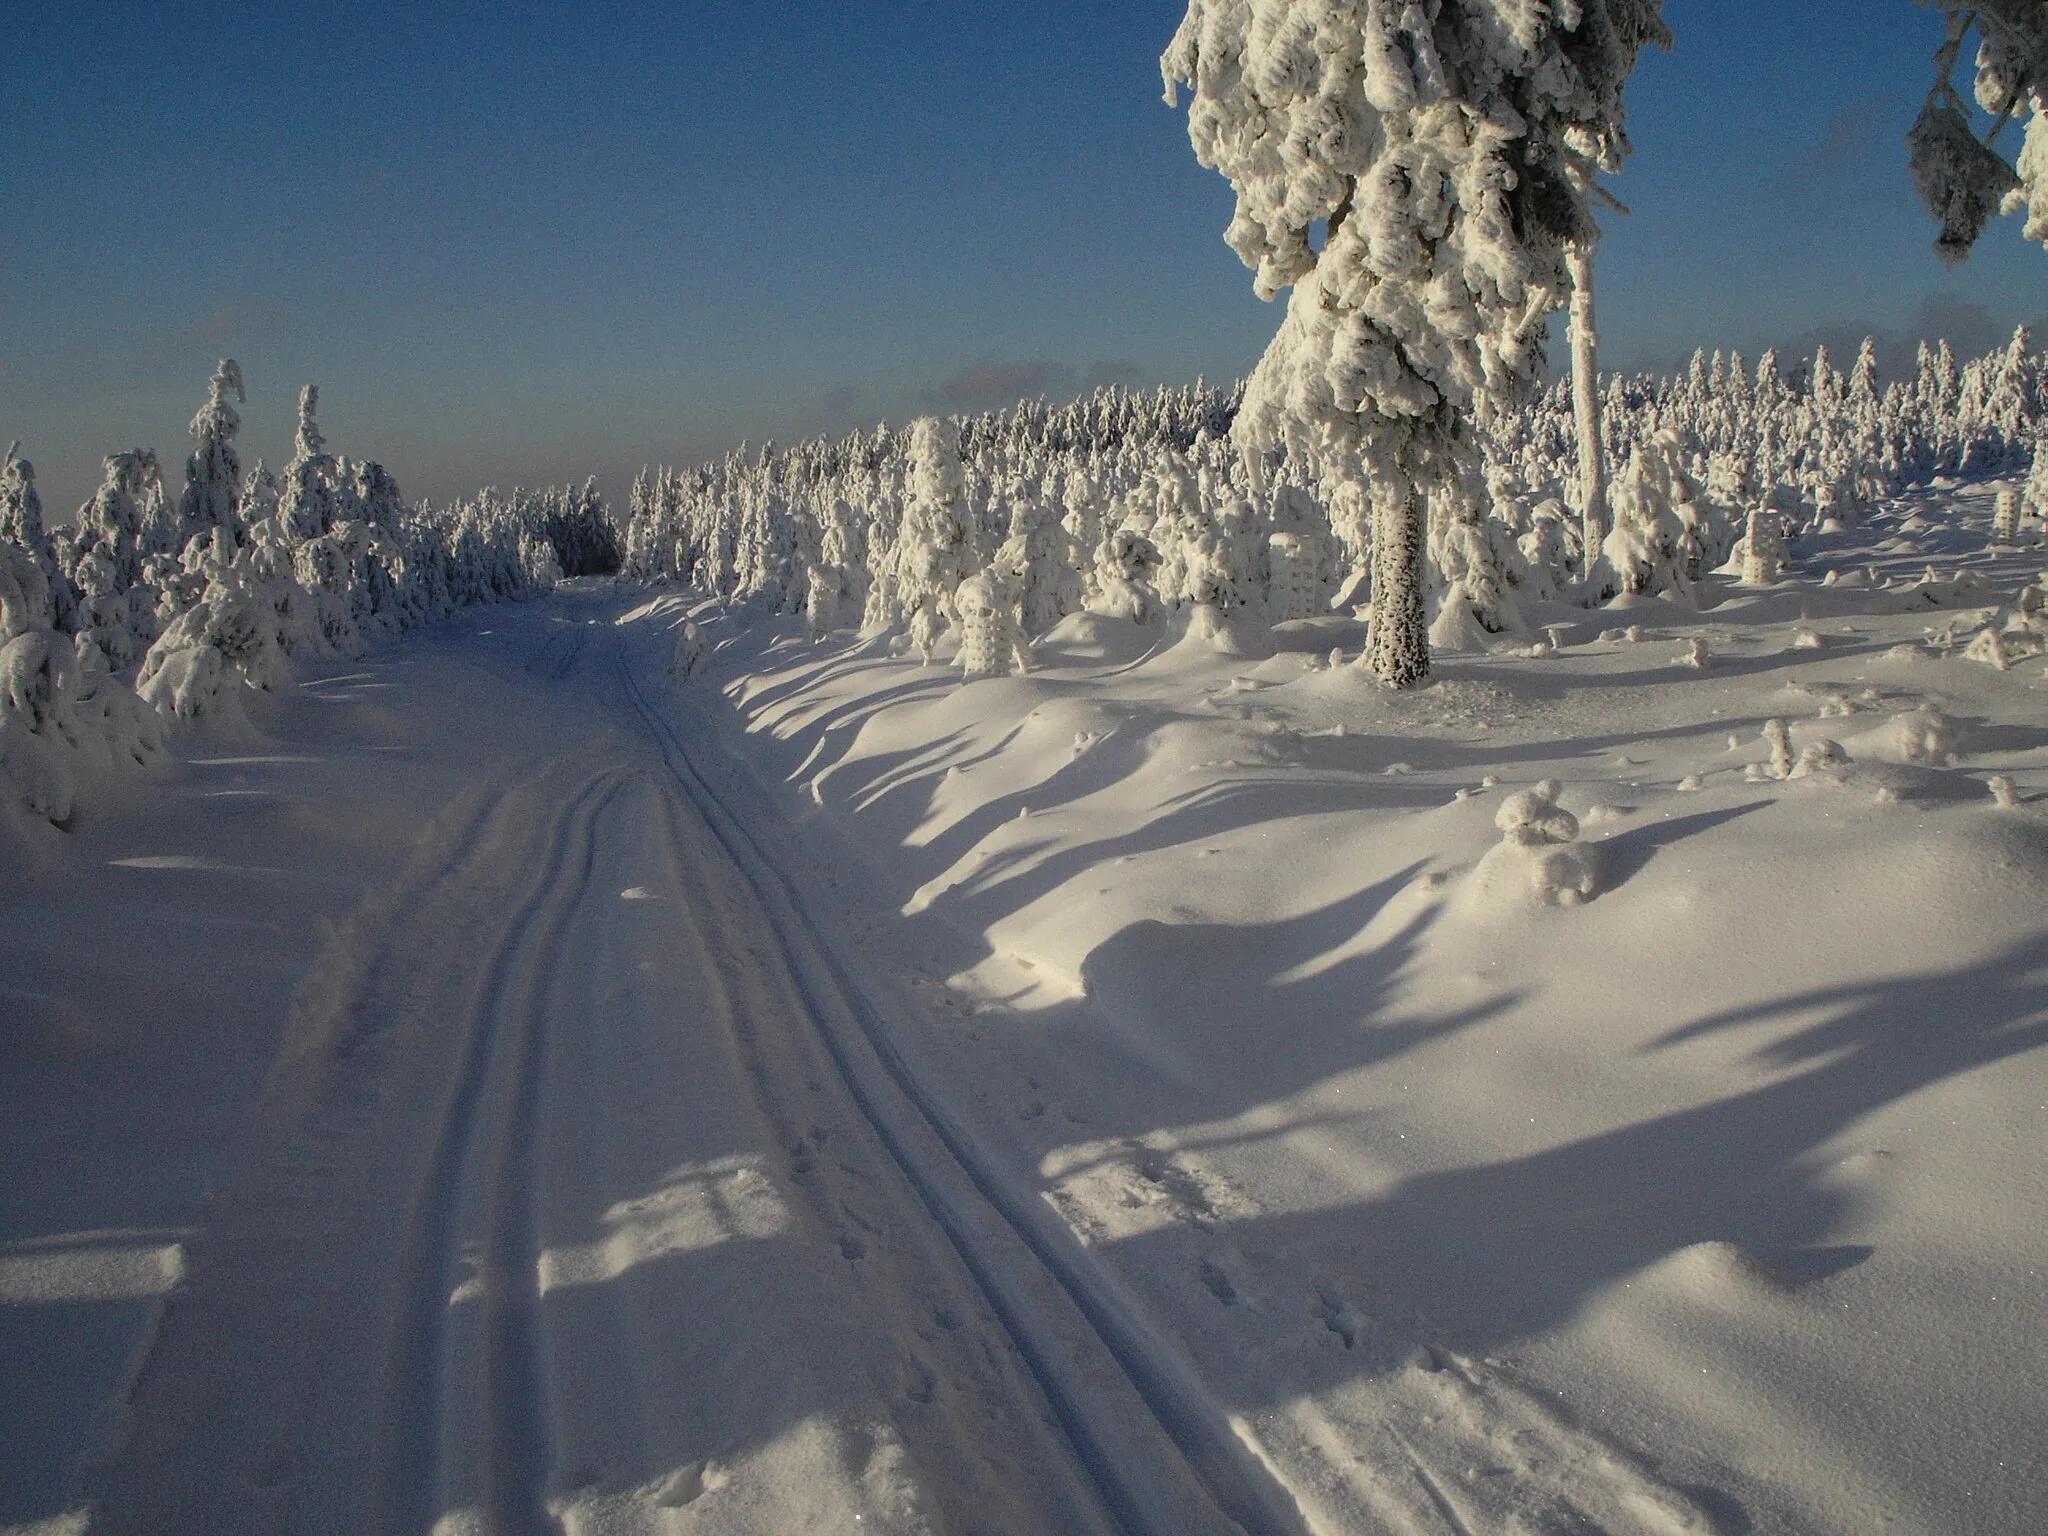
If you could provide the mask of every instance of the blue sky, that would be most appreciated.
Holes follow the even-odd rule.
[[[91,490],[102,453],[155,445],[174,485],[211,362],[233,354],[248,376],[244,458],[286,456],[297,385],[319,382],[330,443],[386,463],[411,495],[599,476],[616,497],[643,461],[691,462],[742,439],[788,438],[1114,379],[1138,385],[1241,374],[1278,323],[1222,240],[1229,189],[1194,163],[1180,118],[1161,102],[1155,59],[1180,17],[1178,0],[948,4],[412,4],[266,8],[69,2],[12,20],[0,176],[0,440],[19,436],[59,517]],[[1599,273],[1603,361],[1629,369],[1681,360],[1693,344],[1802,347],[1876,331],[1894,343],[1945,330],[1972,348],[2048,311],[2048,256],[2001,220],[1960,272],[1943,269],[1905,173],[1900,138],[1923,97],[1939,21],[1908,0],[1666,0],[1677,50],[1647,57],[1629,94],[1637,154],[1615,188],[1635,213],[1610,220]]]

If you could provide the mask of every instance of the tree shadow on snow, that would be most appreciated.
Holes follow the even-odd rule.
[[[1776,1074],[1758,1087],[1524,1155],[1409,1177],[1381,1196],[1341,1208],[1216,1222],[1205,1229],[1178,1223],[1118,1242],[1122,1262],[1138,1273],[1193,1271],[1199,1251],[1219,1246],[1328,1275],[1352,1296],[1380,1301],[1379,1315],[1417,1317],[1432,1342],[1480,1357],[1566,1324],[1603,1291],[1700,1242],[1730,1242],[1759,1260],[1764,1273],[1788,1288],[1814,1284],[1870,1258],[1870,1248],[1833,1241],[1852,1203],[1822,1149],[1862,1119],[1927,1087],[2048,1045],[2048,936],[2012,947],[1979,966],[1802,993],[1693,1021],[1668,1032],[1647,1049],[1666,1052],[1732,1030],[1777,1026],[1782,1032],[1751,1054],[1756,1068]],[[1292,1358],[1308,1367],[1272,1384],[1280,1399],[1366,1373],[1386,1372],[1410,1357],[1416,1338],[1405,1331],[1372,1349],[1311,1351]],[[1255,1062],[1242,1110],[1271,1088],[1272,1070]],[[1496,1106],[1504,1121],[1523,1117],[1511,1098]],[[1125,1121],[1114,1129],[1133,1136],[1155,1127]]]

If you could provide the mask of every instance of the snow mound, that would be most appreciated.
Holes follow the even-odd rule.
[[[1908,765],[1944,767],[1955,765],[1961,753],[1955,724],[1937,707],[1924,704],[1909,712],[1900,714],[1872,730],[1849,738],[1841,744],[1852,759]]]

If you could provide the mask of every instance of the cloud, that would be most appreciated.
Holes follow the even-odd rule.
[[[948,412],[974,412],[1008,407],[1024,399],[1061,392],[1072,388],[1074,373],[1070,367],[1046,360],[1000,362],[985,360],[966,367],[923,392],[921,399],[930,408]]]
[[[949,413],[967,413],[1004,409],[1043,395],[1059,402],[1106,385],[1136,385],[1146,374],[1140,363],[1123,359],[1099,359],[1081,370],[1066,364],[1044,360],[995,361],[986,359],[964,368],[920,393],[919,400],[926,408]]]
[[[1784,190],[1794,193],[1808,192],[1818,184],[1856,168],[1884,141],[1902,142],[1906,128],[1894,99],[1875,95],[1851,103],[1830,120],[1816,143],[1792,159],[1783,177]]]
[[[1810,358],[1816,345],[1827,345],[1833,366],[1847,371],[1866,336],[1873,339],[1881,384],[1909,380],[1915,375],[1919,343],[1947,340],[1958,359],[1965,361],[2003,346],[2010,338],[2012,326],[1997,319],[1986,305],[1948,294],[1924,294],[1903,326],[1888,328],[1854,320],[1826,324],[1809,329],[1780,351],[1787,360]],[[2043,321],[2028,322],[2037,338],[2045,334]]]
[[[213,343],[265,334],[281,328],[289,317],[284,307],[259,301],[231,299],[223,302],[206,315],[168,333],[164,339],[175,345]]]
[[[1084,384],[1089,389],[1112,384],[1129,386],[1138,382],[1143,376],[1143,369],[1138,363],[1126,360],[1103,360],[1092,364],[1085,377]]]

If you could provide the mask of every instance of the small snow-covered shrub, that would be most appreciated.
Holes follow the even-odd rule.
[[[670,663],[670,671],[676,678],[690,678],[705,675],[710,671],[711,647],[702,629],[693,619],[685,619],[678,632]]]
[[[1543,906],[1575,906],[1588,900],[1597,892],[1596,866],[1586,850],[1576,846],[1580,828],[1576,817],[1556,804],[1562,785],[1555,779],[1547,779],[1532,787],[1506,796],[1496,813],[1495,824],[1503,838],[1479,863],[1468,882],[1474,901],[1505,899]]]

